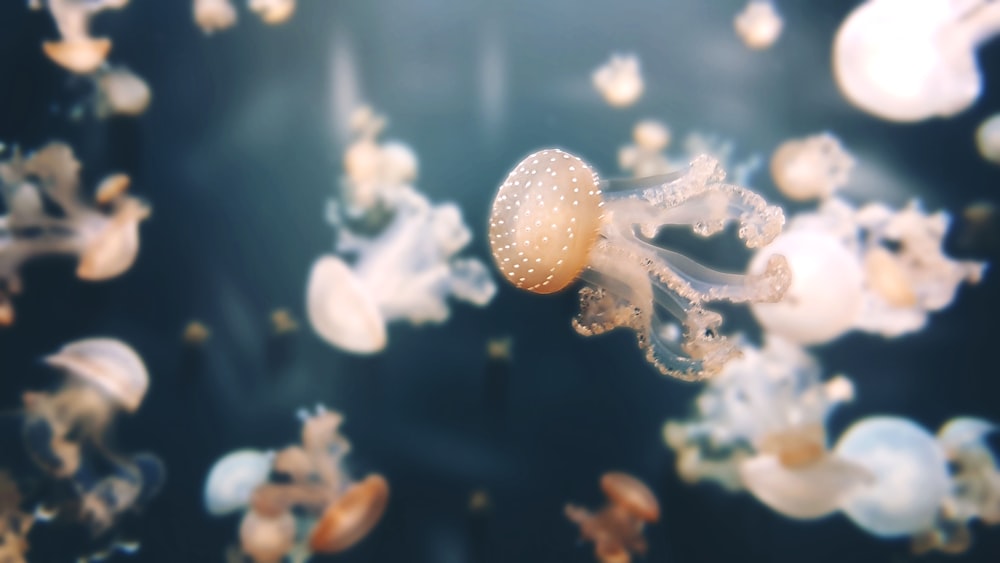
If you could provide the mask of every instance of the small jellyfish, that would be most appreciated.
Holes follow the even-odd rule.
[[[274,517],[268,517],[262,516],[253,511],[247,511],[241,522],[239,532],[241,551],[256,563],[281,563],[294,547],[296,538],[296,519],[289,511]]]
[[[856,422],[841,435],[834,449],[835,455],[842,459],[859,465],[868,471],[874,478],[871,482],[855,487],[844,500],[842,510],[854,523],[872,535],[889,538],[916,534],[932,528],[939,509],[949,494],[950,484],[946,460],[943,450],[930,433],[909,420],[895,417],[881,416],[866,418]]]
[[[352,353],[369,354],[383,350],[387,343],[386,324],[399,320],[406,320],[415,325],[445,322],[450,313],[447,301],[449,296],[481,307],[489,303],[497,289],[485,265],[477,259],[455,256],[471,241],[471,233],[463,221],[459,208],[451,203],[433,205],[415,189],[407,188],[397,196],[396,207],[390,223],[382,231],[371,237],[351,233],[344,216],[334,213],[328,218],[337,228],[337,254],[357,256],[351,265],[337,255],[323,255],[315,261],[310,274],[306,294],[308,320],[318,335],[332,345]]]
[[[975,138],[977,148],[981,156],[986,160],[995,164],[1000,164],[1000,114],[994,114],[982,122],[976,131]]]
[[[54,141],[25,158],[17,149],[7,161],[0,161],[0,194],[6,203],[8,214],[0,217],[0,321],[12,322],[14,315],[9,296],[22,290],[18,271],[23,263],[37,256],[64,254],[80,256],[76,274],[81,280],[98,281],[113,278],[128,270],[135,261],[139,248],[138,225],[151,214],[149,207],[139,200],[126,194],[128,183],[119,173],[102,181],[96,197],[96,205],[83,201],[78,195],[80,165],[67,145]],[[45,203],[51,203],[60,210],[60,214],[47,212]]]
[[[50,59],[69,71],[79,74],[90,74],[97,70],[104,62],[113,45],[109,38],[95,38],[90,35],[89,26],[90,19],[96,14],[106,9],[120,9],[126,6],[130,0],[45,0],[48,10],[56,24],[61,37],[60,41],[44,41],[43,46],[44,52]]]
[[[855,162],[836,137],[829,133],[824,132],[813,136],[786,141],[777,148],[771,157],[770,170],[775,184],[784,195],[793,201],[806,201],[830,197],[837,190],[847,184]]]
[[[47,364],[63,371],[67,375],[65,384],[54,394],[30,392],[24,394],[25,419],[23,429],[23,437],[28,450],[37,465],[54,476],[64,478],[73,476],[81,466],[81,438],[101,443],[104,432],[119,411],[134,413],[140,406],[149,384],[149,376],[143,361],[129,346],[118,340],[107,338],[93,338],[74,342],[65,346],[58,352],[45,358]]]
[[[596,558],[602,563],[629,563],[632,554],[644,556],[648,548],[643,532],[646,524],[658,522],[660,515],[660,508],[656,497],[645,484],[630,475],[619,472],[610,472],[603,475],[600,482],[601,488],[608,500],[608,504],[596,514],[584,508],[569,504],[565,508],[565,516],[580,527],[581,538],[594,542]]]
[[[835,37],[833,48],[833,65],[836,81],[843,95],[855,106],[877,117],[891,121],[912,122],[934,117],[949,117],[963,111],[975,102],[982,90],[982,79],[976,58],[976,49],[1000,32],[1000,4],[986,0],[868,0],[855,8],[842,23]]]
[[[332,554],[341,552],[351,547],[368,535],[380,520],[388,504],[389,487],[384,477],[376,474],[368,476],[360,482],[346,489],[340,497],[327,508],[310,534],[309,547],[313,553]]]
[[[669,176],[623,182],[619,185],[603,182],[586,162],[555,148],[534,153],[515,166],[499,189],[491,209],[489,239],[495,264],[506,280],[522,290],[545,294],[561,291],[580,278],[586,285],[580,291],[580,312],[573,324],[578,333],[589,337],[621,326],[634,330],[648,360],[663,373],[691,381],[715,374],[740,352],[718,331],[723,317],[702,307],[706,302],[724,300],[736,302],[777,301],[790,283],[785,259],[774,255],[764,273],[748,276],[715,272],[655,242],[659,228],[668,225],[690,225],[697,235],[710,236],[723,230],[728,222],[739,222],[739,237],[751,248],[763,246],[779,234],[785,219],[780,208],[769,206],[760,196],[744,188],[723,183],[725,174],[714,159],[704,156],[694,160],[687,168]],[[682,342],[667,341],[659,335],[671,316],[684,325]]]
[[[669,146],[671,139],[671,133],[668,127],[659,121],[649,119],[638,122],[633,129],[633,145],[622,146],[618,154],[618,161],[620,168],[631,173],[635,177],[639,178],[653,176],[668,173],[676,168],[662,152]]]
[[[784,22],[771,0],[749,0],[744,9],[735,16],[733,24],[737,35],[750,50],[764,50],[770,48],[779,38],[783,29]]]
[[[194,21],[201,29],[204,34],[210,35],[216,32],[225,30],[235,25],[238,17],[237,11],[231,0],[193,0],[192,8]]]
[[[270,318],[271,326],[273,334],[278,335],[293,333],[297,331],[299,326],[297,321],[289,310],[284,308],[280,308],[272,311]]]
[[[279,25],[288,21],[294,13],[296,8],[296,0],[248,0],[248,8],[259,16],[264,23],[271,25]]]
[[[613,54],[609,61],[597,69],[592,74],[592,82],[594,87],[611,107],[621,108],[631,106],[640,98],[644,90],[644,82],[642,76],[638,57],[633,54],[624,55],[620,54]]]
[[[152,94],[149,85],[140,77],[126,68],[122,67],[107,67],[96,72],[93,77],[96,85],[97,94],[95,106],[95,114],[102,119],[115,115],[124,116],[138,116],[144,113],[149,106]]]
[[[204,504],[207,511],[214,516],[221,516],[245,509],[255,488],[267,481],[272,465],[273,455],[268,452],[245,449],[232,452],[216,461],[208,475],[204,490]]]
[[[344,154],[343,163],[345,174],[341,186],[341,197],[344,213],[348,218],[355,219],[376,215],[378,211],[390,212],[394,209],[397,195],[406,191],[417,178],[419,167],[418,157],[408,145],[394,140],[379,142],[378,138],[387,124],[386,117],[376,113],[368,106],[362,106],[352,113],[350,127],[354,137]]]
[[[183,343],[193,346],[200,346],[206,343],[211,337],[211,330],[204,324],[197,320],[191,320],[185,327],[181,335]]]

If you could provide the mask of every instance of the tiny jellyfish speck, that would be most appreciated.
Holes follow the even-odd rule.
[[[495,265],[506,280],[520,289],[542,294],[558,292],[580,279],[586,285],[580,292],[580,312],[573,324],[578,333],[590,337],[622,326],[633,330],[649,361],[663,373],[691,381],[717,373],[727,361],[740,353],[718,330],[723,317],[703,307],[706,302],[724,300],[735,302],[778,301],[790,282],[785,258],[774,256],[760,274],[747,276],[715,272],[653,241],[664,225],[690,225],[698,236],[716,235],[731,221],[739,222],[738,235],[749,248],[764,246],[780,233],[785,218],[780,208],[768,205],[760,196],[747,189],[724,183],[725,174],[712,157],[698,157],[686,168],[672,175],[616,183],[604,182],[584,160],[558,149],[549,149],[532,154],[515,166],[499,189],[491,209],[489,238]],[[676,318],[684,327],[682,340],[675,343],[659,337],[669,317]]]
[[[750,0],[741,12],[735,16],[733,24],[737,35],[750,50],[765,50],[771,47],[779,38],[783,30],[784,22],[771,0]]]
[[[592,75],[592,82],[595,88],[610,106],[618,108],[630,106],[637,102],[644,92],[644,83],[641,71],[639,58],[635,55],[620,55],[616,54],[605,64],[594,71]]]
[[[775,184],[786,198],[797,201],[805,201],[829,197],[848,182],[855,162],[836,137],[829,133],[822,133],[799,139],[791,139],[781,144],[772,155],[770,163],[770,171]]]
[[[608,500],[607,504],[602,510],[595,512],[570,504],[565,507],[566,517],[580,527],[581,537],[594,543],[595,557],[602,563],[629,563],[633,554],[644,556],[648,548],[643,532],[646,524],[658,522],[660,515],[660,506],[655,496],[646,485],[631,475],[619,472],[604,473],[601,479],[601,488]]]
[[[843,95],[855,106],[877,117],[891,121],[910,122],[936,117],[950,117],[970,107],[980,96],[983,81],[976,57],[976,49],[1000,32],[1000,4],[987,0],[948,1],[944,0],[868,0],[855,8],[842,23],[835,37],[833,48],[833,68],[836,81]]]

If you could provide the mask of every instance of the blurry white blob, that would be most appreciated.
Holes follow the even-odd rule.
[[[228,29],[236,24],[238,17],[236,7],[231,0],[193,0],[192,8],[194,21],[207,36],[216,32]]]
[[[93,76],[96,85],[95,114],[102,119],[113,115],[136,116],[143,114],[149,106],[151,98],[151,91],[147,83],[140,77],[124,67],[106,67],[96,72]]]
[[[915,201],[897,212],[878,202],[856,209],[840,199],[830,198],[822,203],[817,211],[796,215],[781,236],[755,256],[750,265],[750,272],[758,271],[772,254],[781,254],[788,260],[792,273],[792,284],[784,300],[771,304],[753,304],[752,310],[764,329],[801,344],[819,344],[831,341],[853,329],[894,337],[919,330],[927,323],[928,313],[946,308],[954,299],[959,285],[964,282],[977,283],[985,270],[985,263],[952,260],[943,253],[943,243],[949,221],[947,213],[926,214]]]
[[[975,137],[977,149],[982,157],[986,160],[995,164],[1000,164],[1000,114],[995,114],[983,121],[981,125],[977,128]]]
[[[798,139],[791,139],[781,144],[771,156],[770,169],[773,180],[783,195],[794,201],[807,201],[829,197],[848,182],[855,163],[854,159],[844,148],[836,137],[827,132]]]
[[[982,80],[976,59],[976,48],[1000,32],[1000,3],[987,0],[868,0],[853,10],[838,29],[833,46],[833,65],[835,78],[844,96],[858,108],[882,119],[904,122],[918,121],[933,117],[949,117],[970,107],[981,94]]]
[[[344,154],[344,164],[345,175],[341,183],[341,196],[344,213],[353,220],[378,211],[391,211],[395,206],[395,199],[399,192],[416,180],[419,163],[416,155],[408,145],[398,141],[388,141],[379,143],[378,138],[386,124],[386,119],[367,106],[362,106],[351,114],[350,127],[354,137]]]
[[[783,29],[783,20],[771,0],[749,0],[744,9],[735,16],[733,24],[737,35],[749,49],[758,50],[764,50],[770,48],[780,36]]]
[[[640,62],[637,56],[633,54],[624,55],[614,54],[608,62],[594,71],[592,75],[592,82],[594,87],[611,107],[621,108],[632,105],[640,98],[644,90],[644,84],[640,68]]]
[[[62,40],[43,42],[43,50],[50,59],[67,70],[79,74],[89,74],[97,70],[104,62],[112,47],[111,39],[91,37],[89,29],[90,19],[99,12],[110,9],[114,10],[124,8],[130,0],[48,0],[44,3],[55,22]],[[31,3],[30,7],[37,9],[41,8],[41,3]]]
[[[246,509],[255,488],[267,481],[270,472],[273,457],[273,453],[247,449],[242,449],[230,453],[216,461],[212,467],[206,480],[203,497],[205,508],[212,516],[220,516]]]
[[[249,9],[257,14],[264,23],[271,25],[279,25],[288,21],[294,13],[296,8],[296,0],[247,0]]]

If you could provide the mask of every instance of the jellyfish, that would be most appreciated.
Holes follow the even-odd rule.
[[[98,536],[107,533],[126,513],[138,511],[147,506],[163,487],[166,477],[166,470],[161,460],[153,454],[141,453],[124,460],[112,460],[112,469],[109,474],[97,479],[89,472],[89,468],[85,467],[74,476],[74,484],[80,496],[80,513],[82,520],[88,524],[93,535]],[[137,542],[124,542],[116,541],[114,548],[123,547],[127,550],[136,551],[140,548]]]
[[[135,413],[141,404],[149,384],[149,375],[142,360],[128,344],[110,338],[93,338],[73,342],[44,359],[47,364],[64,372],[67,380],[56,393],[30,392],[24,394],[25,418],[23,428],[23,437],[31,457],[39,467],[57,478],[74,478],[83,463],[81,452],[83,440],[101,444],[104,440],[103,434],[118,412]]]
[[[151,91],[148,84],[140,77],[126,68],[122,67],[107,67],[96,71],[93,77],[96,85],[97,95],[95,106],[95,112],[98,118],[104,119],[113,115],[128,116],[137,116],[143,114],[149,106],[151,98]]]
[[[697,400],[698,416],[687,422],[669,421],[664,428],[664,440],[677,454],[678,473],[688,482],[711,480],[732,491],[747,490],[763,503],[783,515],[798,519],[814,519],[836,512],[845,496],[853,487],[870,478],[862,468],[833,456],[826,440],[826,421],[835,406],[853,399],[853,384],[845,376],[836,376],[823,382],[819,363],[798,346],[769,334],[761,350],[744,343],[742,357],[729,363]]]
[[[433,205],[415,189],[407,188],[399,192],[392,220],[382,231],[371,237],[353,233],[338,208],[332,209],[328,220],[337,228],[336,254],[323,255],[313,263],[307,287],[307,311],[310,324],[318,335],[329,344],[352,353],[369,354],[383,350],[387,343],[386,324],[404,319],[414,325],[445,322],[450,313],[447,301],[448,296],[482,307],[488,304],[497,289],[485,265],[477,259],[456,256],[470,241],[471,233],[464,223],[459,208],[451,203]],[[350,265],[343,256],[357,257]]]
[[[181,336],[184,343],[194,346],[200,346],[206,343],[211,337],[211,330],[203,323],[197,320],[191,320],[185,327]]]
[[[949,480],[946,457],[941,447],[930,433],[908,419],[886,416],[876,416],[857,421],[840,436],[834,449],[835,455],[842,459],[862,466],[875,478],[854,488],[844,500],[842,510],[855,524],[870,534],[885,538],[909,536],[931,529],[939,509],[949,494]]]
[[[289,334],[297,331],[299,326],[297,321],[289,310],[284,308],[274,309],[270,316],[272,331],[275,335]]]
[[[618,154],[618,160],[620,168],[631,173],[634,177],[641,178],[669,173],[676,168],[673,164],[662,152],[669,146],[671,139],[671,132],[665,124],[655,120],[649,119],[637,122],[633,129],[633,145],[628,145],[621,148]]]
[[[7,471],[0,470],[0,561],[7,563],[25,563],[27,560],[25,556],[29,549],[27,537],[33,526],[35,521],[34,517],[21,511],[22,496],[17,484],[11,477]]]
[[[248,5],[249,9],[257,14],[264,23],[271,25],[279,25],[284,23],[289,20],[294,13],[296,8],[296,0],[248,0]]]
[[[608,62],[597,69],[592,73],[592,82],[594,87],[611,107],[621,108],[631,106],[640,98],[644,90],[644,83],[640,68],[640,62],[637,55],[632,54],[613,54]]]
[[[150,214],[150,208],[139,200],[124,193],[129,183],[117,175],[111,176],[115,181],[105,180],[94,205],[80,199],[78,192],[80,163],[74,158],[72,150],[64,143],[52,142],[25,158],[16,148],[7,161],[0,161],[0,192],[8,211],[7,216],[0,216],[0,321],[13,322],[15,314],[9,296],[22,291],[19,270],[23,263],[36,256],[67,254],[79,256],[77,276],[83,280],[98,281],[116,277],[130,268],[138,254],[139,244],[138,224]],[[46,202],[57,206],[62,214],[56,216],[45,209]]]
[[[378,138],[388,123],[385,117],[376,113],[368,106],[362,106],[352,113],[350,123],[353,139],[344,154],[343,161],[345,176],[342,181],[341,194],[343,212],[348,218],[356,219],[375,214],[379,211],[390,212],[394,209],[397,195],[405,190],[417,179],[419,164],[417,156],[409,146],[399,141],[392,140],[380,142]],[[375,222],[372,217],[367,217],[370,221]]]
[[[919,330],[926,324],[929,313],[945,308],[954,300],[959,284],[979,282],[985,270],[985,263],[953,260],[943,253],[943,243],[949,221],[947,213],[926,214],[915,200],[901,210],[894,210],[880,203],[873,203],[857,209],[841,199],[831,198],[822,202],[818,210],[795,216],[784,233],[752,258],[748,272],[760,272],[776,252],[787,258],[792,274],[792,282],[785,299],[778,303],[752,304],[754,315],[765,329],[795,342],[810,345],[830,342],[852,329],[894,337]]]
[[[836,82],[847,100],[860,109],[885,120],[911,122],[937,117],[949,117],[963,111],[975,102],[982,90],[982,79],[976,58],[976,49],[1000,31],[1000,4],[986,0],[868,0],[855,8],[841,24],[833,43],[833,65]]]
[[[565,507],[565,517],[580,527],[581,538],[594,543],[595,555],[601,563],[629,563],[633,554],[644,556],[648,548],[643,532],[646,524],[658,522],[660,515],[660,506],[655,496],[646,485],[631,475],[619,472],[608,472],[601,476],[600,486],[609,502],[603,509],[595,513],[584,508],[569,504]]]
[[[982,122],[976,131],[975,138],[977,148],[981,156],[986,160],[995,164],[1000,164],[1000,114],[994,114]]]
[[[787,198],[797,201],[806,201],[830,197],[836,191],[848,182],[855,162],[836,137],[829,133],[826,132],[799,139],[791,139],[780,145],[773,154],[770,163],[770,171],[775,184]]]
[[[193,0],[193,16],[196,23],[207,36],[216,32],[225,30],[235,25],[238,17],[237,11],[231,0]]]
[[[213,516],[225,515],[245,509],[255,488],[267,481],[273,460],[273,453],[245,449],[232,452],[221,458],[214,464],[207,477],[203,495],[205,508]]]
[[[760,196],[744,188],[722,183],[726,175],[713,158],[701,156],[677,174],[615,184],[603,182],[585,161],[558,149],[547,149],[528,156],[513,169],[499,189],[491,209],[489,238],[495,265],[506,280],[520,289],[542,294],[556,293],[579,279],[586,285],[580,290],[580,311],[572,325],[583,336],[600,334],[621,326],[634,331],[648,361],[663,373],[689,381],[716,374],[726,362],[740,353],[719,331],[722,316],[703,307],[706,302],[724,300],[736,302],[777,301],[790,283],[785,259],[775,256],[760,275],[745,276],[715,272],[655,242],[658,230],[665,225],[689,225],[700,237],[719,233],[731,220],[739,223],[739,237],[751,249],[765,245],[780,233],[785,218],[780,208],[768,205]],[[677,343],[661,337],[661,330],[671,316],[683,324],[683,340]]]
[[[783,29],[783,20],[771,0],[749,0],[744,9],[735,16],[733,24],[737,35],[750,50],[764,50],[770,48],[779,38]]]
[[[69,71],[79,74],[90,74],[97,70],[104,62],[112,47],[111,39],[91,37],[89,29],[89,21],[95,14],[108,9],[120,9],[126,6],[130,0],[45,0],[45,4],[55,22],[62,39],[58,41],[43,41],[43,50],[51,60]]]

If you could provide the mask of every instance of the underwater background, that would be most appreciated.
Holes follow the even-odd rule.
[[[154,451],[168,465],[168,485],[138,520],[141,552],[115,555],[113,561],[217,562],[236,539],[238,516],[211,518],[202,507],[203,480],[215,459],[236,448],[279,448],[298,437],[297,408],[321,403],[345,414],[344,433],[354,445],[346,464],[357,476],[378,470],[392,485],[389,509],[370,536],[349,552],[319,560],[351,562],[542,563],[593,561],[592,551],[561,513],[566,501],[599,507],[598,477],[607,470],[623,470],[644,480],[661,500],[662,519],[647,529],[650,562],[768,561],[1000,561],[1000,530],[974,526],[975,545],[963,556],[911,556],[907,542],[870,538],[840,514],[809,523],[785,519],[748,496],[681,482],[660,433],[664,420],[688,417],[701,386],[662,376],[647,364],[628,331],[584,339],[571,329],[577,294],[532,295],[504,284],[484,310],[456,302],[447,323],[429,326],[391,325],[387,350],[366,358],[341,352],[319,340],[304,322],[304,289],[311,261],[332,248],[333,233],[323,208],[338,189],[346,138],[345,107],[365,101],[389,117],[388,136],[410,144],[421,160],[417,187],[432,200],[457,202],[475,237],[466,253],[488,261],[487,216],[495,191],[511,166],[532,150],[555,145],[586,157],[605,176],[619,175],[615,158],[638,118],[651,117],[667,122],[677,137],[696,130],[734,141],[736,158],[768,154],[782,139],[833,130],[862,164],[845,193],[852,201],[881,200],[896,206],[918,196],[929,210],[946,209],[954,216],[948,254],[997,263],[1000,253],[997,229],[970,239],[960,211],[974,202],[996,202],[1000,170],[977,155],[972,132],[984,118],[1000,109],[1000,42],[979,50],[986,91],[973,108],[953,118],[906,125],[883,122],[852,108],[837,91],[829,66],[832,34],[857,1],[780,1],[786,28],[776,47],[762,53],[747,51],[732,32],[732,16],[744,3],[738,0],[613,1],[302,0],[291,23],[269,28],[245,14],[235,29],[206,38],[193,23],[189,1],[133,0],[127,10],[94,19],[95,34],[114,37],[114,56],[149,82],[153,103],[143,117],[99,120],[76,109],[90,94],[89,85],[47,61],[39,43],[55,34],[51,18],[17,0],[1,0],[0,14],[0,141],[33,149],[54,138],[70,142],[82,163],[85,187],[112,170],[130,173],[134,193],[152,203],[153,217],[141,226],[142,250],[134,267],[119,279],[93,285],[75,280],[73,260],[45,259],[27,265],[16,325],[0,331],[0,464],[27,472],[15,416],[23,390],[44,388],[56,378],[39,360],[69,341],[92,336],[120,337],[139,351],[151,373],[151,387],[142,410],[117,422],[115,444],[125,451]],[[827,375],[846,373],[855,382],[857,399],[834,412],[830,436],[870,414],[899,414],[932,429],[957,414],[1000,420],[999,283],[993,270],[978,285],[961,287],[957,300],[919,332],[892,340],[856,332],[815,350]],[[647,92],[635,107],[609,108],[590,85],[590,70],[618,50],[641,55]],[[38,528],[31,535],[30,561],[72,561],[85,538]],[[677,243],[712,266],[742,269],[747,250],[688,237]],[[726,329],[759,341],[760,332],[746,308],[726,307]],[[279,307],[289,308],[303,326],[297,333],[275,336],[267,318]],[[488,361],[485,342],[506,335],[514,342],[509,366]],[[211,329],[211,338],[199,348],[183,343],[181,332],[195,318]],[[749,184],[770,200],[781,201],[764,165]],[[481,489],[490,497],[487,509],[469,509],[470,494]]]

